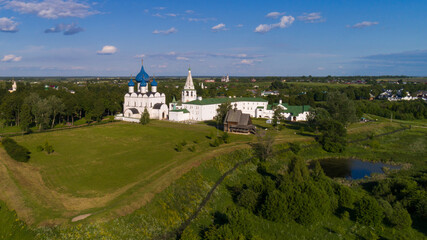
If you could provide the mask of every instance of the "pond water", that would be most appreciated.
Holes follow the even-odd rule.
[[[384,173],[383,168],[384,167],[391,169],[399,169],[402,167],[382,163],[378,162],[377,163],[364,161],[358,159],[332,158],[326,159],[320,159],[319,162],[323,169],[326,175],[332,178],[337,178],[335,177],[350,179],[361,179],[365,177],[365,176],[369,176],[373,173],[380,173],[380,174]]]

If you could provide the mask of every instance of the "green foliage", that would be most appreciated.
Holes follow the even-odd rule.
[[[295,154],[298,154],[301,149],[301,148],[300,144],[295,142],[296,143],[289,143],[289,147],[291,151]]]
[[[254,211],[258,201],[259,193],[256,192],[251,189],[245,189],[244,188],[237,198],[237,204],[253,212]]]
[[[298,157],[293,157],[290,162],[288,172],[292,181],[297,183],[301,183],[309,179],[310,176],[309,171],[305,162],[302,158]]]
[[[322,145],[323,149],[329,152],[340,152],[344,151],[347,144],[346,135],[346,130],[343,125],[339,122],[334,120],[327,120],[329,121],[324,121],[320,124],[319,129],[320,127],[321,136],[317,139],[320,144]]]
[[[322,167],[321,166],[319,161],[317,160],[312,161],[314,162],[314,166],[312,174],[312,176],[315,181],[319,181],[321,179],[325,177],[325,174]]]
[[[384,216],[383,214],[383,210],[375,199],[375,198],[368,196],[363,196],[360,200],[356,202],[354,210],[355,210],[356,221],[362,224],[375,227],[380,225],[382,222]]]
[[[326,104],[326,108],[330,114],[332,119],[333,119],[339,122],[345,126],[352,122],[355,122],[357,119],[356,114],[356,110],[353,101],[350,100],[345,93],[342,93],[335,91],[328,93],[328,95]]]
[[[150,116],[146,108],[145,107],[143,114],[141,116],[140,120],[140,124],[145,125],[149,123],[150,121]]]
[[[50,154],[54,152],[53,146],[48,143],[48,141],[46,141],[44,145],[44,149],[48,155],[49,154]]]
[[[388,219],[391,224],[395,227],[399,229],[409,228],[412,224],[412,220],[410,215],[406,209],[398,202],[393,206],[393,211],[392,215]]]
[[[221,137],[224,143],[226,143],[226,144],[230,142],[230,137],[228,133],[226,132],[224,132]]]
[[[194,145],[190,147],[187,149],[191,152],[195,152],[196,150],[196,145]]]
[[[20,126],[22,130],[26,132],[28,131],[30,126],[32,122],[31,108],[30,107],[28,104],[23,104],[21,108],[20,119]]]
[[[185,140],[184,140],[180,143],[182,146],[186,146],[187,145],[187,141]]]
[[[183,145],[181,144],[176,144],[175,149],[174,147],[175,151],[180,152],[184,151],[183,150]]]
[[[267,131],[258,130],[256,134],[257,140],[256,142],[252,144],[252,147],[256,155],[260,161],[266,161],[273,156],[273,150],[274,138],[271,134],[266,132]]]
[[[36,148],[37,153],[38,152],[42,152],[44,149],[44,147],[40,145],[39,144]]]
[[[352,190],[348,187],[341,185],[340,185],[337,190],[338,194],[338,202],[341,207],[349,208],[352,209],[353,207],[353,205],[356,199],[356,197]]]
[[[20,145],[14,140],[6,137],[2,139],[2,144],[4,147],[9,156],[13,159],[20,162],[28,162],[28,161],[30,158],[30,151],[26,148]]]
[[[286,195],[280,191],[276,190],[267,193],[267,196],[265,201],[261,209],[261,215],[265,218],[272,221],[281,222],[285,222],[292,218],[289,214],[288,204]]]
[[[220,146],[223,142],[222,138],[218,137],[214,139],[215,140],[211,142],[210,145],[212,147],[216,147]]]
[[[226,116],[227,112],[232,109],[231,103],[230,102],[226,102],[221,104],[220,104],[217,110],[217,115],[215,116],[215,120],[218,126],[222,126]]]
[[[15,240],[26,240],[35,239],[35,234],[27,226],[23,221],[19,220],[18,216],[16,215],[15,211],[9,211],[4,203],[0,201],[0,239]]]

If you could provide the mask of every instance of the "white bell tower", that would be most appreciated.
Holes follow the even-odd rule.
[[[194,86],[191,73],[191,68],[188,69],[188,74],[186,82],[184,88],[182,92],[182,102],[187,102],[192,101],[197,99],[197,93]]]

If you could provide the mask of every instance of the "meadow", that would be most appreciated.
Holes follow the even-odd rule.
[[[254,136],[231,135],[231,143],[215,148],[208,146],[212,140],[206,137],[217,132],[211,123],[187,125],[160,121],[154,121],[147,126],[125,123],[116,123],[61,131],[20,136],[13,138],[32,152],[30,161],[26,164],[14,162],[5,155],[4,150],[0,147],[0,179],[1,183],[0,199],[4,200],[9,208],[17,211],[19,218],[32,226],[31,231],[20,225],[23,236],[15,239],[31,239],[35,236],[40,239],[122,239],[137,238],[150,239],[175,229],[189,217],[215,182],[236,163],[251,156],[249,142],[254,140]],[[372,140],[350,144],[345,152],[340,154],[328,153],[317,147],[302,150],[299,155],[307,160],[324,157],[339,156],[357,156],[363,159],[379,161],[409,162],[416,169],[425,169],[426,128],[413,128],[395,134],[375,139],[381,144],[371,144]],[[250,223],[257,235],[274,239],[293,239],[321,237],[339,239],[343,236],[354,238],[357,234],[367,236],[371,229],[356,224],[351,220],[343,220],[334,215],[329,216],[320,223],[307,228],[295,223],[279,224],[251,215]],[[213,197],[195,220],[185,231],[182,239],[200,239],[200,229],[209,226],[216,211],[224,211],[234,202],[227,188],[257,170],[256,166],[251,163],[239,168],[227,178],[214,193]],[[262,119],[255,119],[254,124],[273,133],[276,140],[276,150],[286,148],[289,142],[301,141],[303,145],[313,141],[315,135],[304,130],[304,124],[285,122],[280,131],[276,131]],[[401,128],[402,122],[396,123],[383,118],[372,122],[352,124],[348,130],[350,140],[365,138],[372,133],[379,134]],[[283,153],[273,160],[271,167],[278,170],[286,168],[290,153]],[[43,145],[47,140],[54,148],[55,152],[51,154],[37,151],[37,145]],[[423,236],[421,232],[411,229],[403,232],[402,236],[418,239]],[[75,223],[71,222],[72,217],[88,213],[92,216]],[[175,146],[183,141],[187,143],[182,152],[174,151]],[[393,228],[385,227],[382,234],[387,237],[393,235]],[[9,217],[5,225],[15,226]],[[189,151],[190,146],[196,146],[196,152]]]

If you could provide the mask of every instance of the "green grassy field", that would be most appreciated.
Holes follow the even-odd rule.
[[[287,84],[292,85],[308,86],[311,87],[324,86],[338,88],[343,88],[351,86],[354,87],[365,87],[370,85],[368,84],[351,84],[333,83],[326,83],[308,82],[290,82]]]
[[[69,221],[73,217],[82,213],[102,213],[96,215],[109,218],[131,212],[146,203],[153,195],[166,187],[174,180],[190,169],[204,160],[222,152],[231,151],[240,144],[249,141],[253,136],[237,135],[230,136],[232,143],[216,148],[209,147],[210,138],[205,137],[216,130],[212,127],[204,124],[189,125],[158,121],[153,121],[150,125],[144,126],[138,124],[118,123],[68,130],[15,137],[16,141],[31,150],[31,158],[28,164],[22,164],[12,161],[4,152],[0,152],[5,159],[2,163],[3,170],[9,173],[9,180],[16,187],[9,187],[6,191],[14,193],[9,201],[15,202],[13,208],[17,210],[27,222],[42,225]],[[51,154],[37,151],[37,145],[43,145],[46,141],[53,146],[55,151]],[[175,146],[184,141],[188,142],[181,153],[174,150]],[[192,152],[187,149],[192,146],[196,146],[196,150]]]

